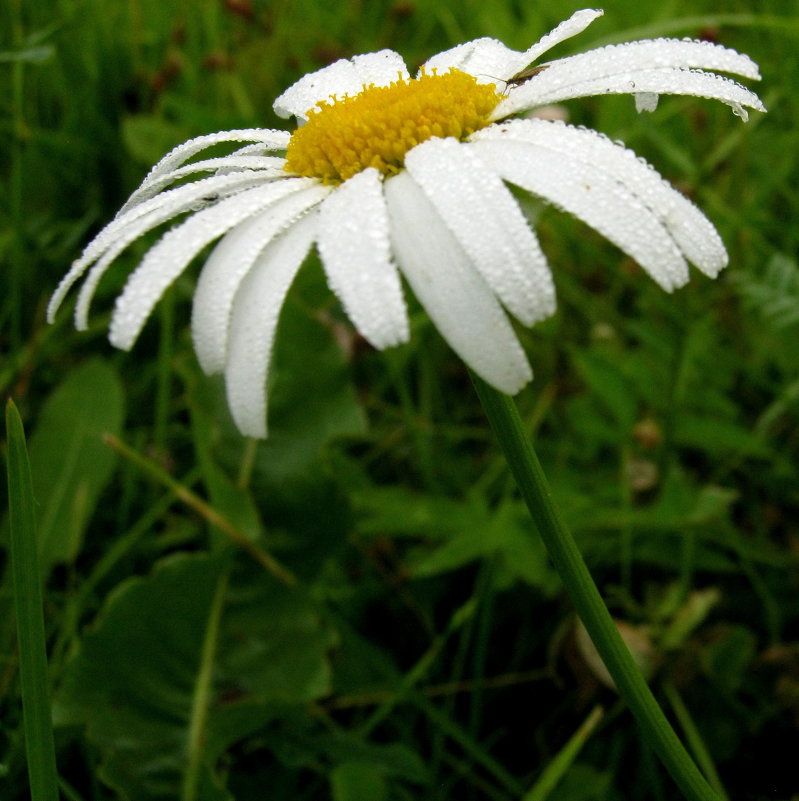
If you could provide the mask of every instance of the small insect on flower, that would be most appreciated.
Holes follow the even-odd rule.
[[[413,78],[398,53],[388,50],[343,59],[300,79],[274,102],[276,114],[299,120],[294,132],[263,129],[235,130],[197,137],[176,148],[156,164],[113,221],[91,241],[55,291],[47,313],[51,321],[70,288],[88,271],[76,304],[76,325],[86,328],[91,300],[102,276],[124,250],[143,235],[183,216],[146,254],[117,299],[110,327],[111,344],[130,350],[162,294],[206,247],[216,242],[202,269],[193,301],[192,334],[200,365],[208,373],[223,372],[232,416],[243,434],[265,437],[269,365],[281,307],[298,270],[315,245],[330,286],[355,328],[378,350],[408,341],[410,332],[403,277],[450,346],[474,372],[503,393],[514,394],[532,378],[532,371],[508,315],[529,326],[555,311],[554,285],[546,258],[509,185],[531,193],[584,220],[635,260],[668,292],[688,282],[688,262],[712,278],[728,263],[719,234],[702,212],[632,152],[597,132],[555,121],[520,117],[538,108],[584,96],[633,93],[640,108],[652,108],[660,93],[716,98],[746,120],[745,107],[765,111],[757,95],[716,70],[759,80],[758,66],[745,55],[707,41],[659,39],[612,45],[530,67],[551,47],[583,31],[603,11],[588,9],[576,12],[524,52],[513,51],[497,40],[482,38],[434,55]],[[227,142],[234,149],[226,156],[202,157],[203,150]]]
[[[549,64],[541,64],[521,71],[507,80],[506,83],[510,86],[515,86],[523,83],[549,68]]]

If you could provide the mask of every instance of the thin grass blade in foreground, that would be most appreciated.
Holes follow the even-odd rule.
[[[8,446],[8,478],[11,556],[19,652],[19,663],[27,760],[32,801],[58,801],[57,779],[42,605],[41,578],[37,556],[34,503],[31,476],[23,425],[13,401],[9,399],[6,408],[6,423]]]

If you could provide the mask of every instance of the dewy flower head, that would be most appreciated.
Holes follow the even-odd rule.
[[[102,274],[135,239],[182,214],[189,215],[150,249],[118,298],[110,327],[111,344],[129,350],[163,292],[206,246],[219,239],[204,265],[193,300],[192,331],[199,362],[207,373],[224,372],[230,409],[242,433],[265,437],[268,368],[280,310],[295,275],[315,242],[330,286],[358,331],[379,350],[409,340],[409,328],[400,272],[449,344],[476,373],[502,392],[514,394],[533,377],[506,311],[528,326],[555,312],[554,286],[544,254],[507,184],[512,184],[576,215],[630,255],[667,291],[688,281],[688,262],[714,277],[728,259],[716,230],[701,212],[630,151],[593,131],[541,119],[513,118],[520,113],[571,98],[609,93],[633,93],[638,109],[653,110],[661,92],[720,99],[746,120],[745,107],[764,110],[756,94],[713,70],[759,79],[757,66],[746,56],[709,42],[661,39],[608,46],[548,63],[525,81],[516,77],[552,46],[582,31],[603,12],[587,9],[574,14],[525,52],[517,52],[492,39],[478,39],[433,56],[412,79],[400,55],[388,50],[343,60],[302,78],[275,101],[276,113],[300,121],[295,133],[263,129],[227,131],[190,140],[169,153],[151,171],[114,220],[96,236],[59,285],[48,308],[51,320],[71,286],[88,271],[76,304],[76,325],[85,328],[91,299]],[[240,144],[230,155],[196,159],[205,148],[225,142]]]

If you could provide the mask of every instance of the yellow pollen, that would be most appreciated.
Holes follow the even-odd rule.
[[[491,84],[479,84],[473,76],[455,69],[443,74],[423,73],[416,79],[406,79],[399,75],[398,80],[387,86],[368,85],[358,95],[321,101],[310,111],[307,122],[293,133],[287,148],[285,170],[292,173],[321,179],[325,184],[338,183],[369,167],[374,167],[385,175],[396,174],[402,168],[405,154],[418,144],[433,137],[464,139],[474,132],[490,124],[488,116],[504,96]]]

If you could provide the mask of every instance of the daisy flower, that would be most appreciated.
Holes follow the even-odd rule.
[[[225,131],[192,139],[170,152],[152,169],[118,214],[86,247],[54,294],[47,312],[51,321],[72,285],[85,275],[76,305],[76,327],[85,329],[91,299],[104,272],[130,244],[155,228],[184,215],[145,255],[117,299],[110,326],[110,342],[129,350],[164,291],[206,247],[216,242],[202,269],[193,299],[192,332],[199,363],[207,373],[224,372],[231,415],[244,435],[265,437],[269,364],[280,310],[297,271],[315,244],[329,284],[355,328],[378,350],[409,340],[409,326],[401,275],[451,347],[484,380],[506,394],[515,394],[533,375],[508,315],[529,326],[555,311],[554,287],[547,261],[509,186],[513,185],[577,216],[631,256],[667,291],[688,280],[688,261],[711,277],[728,263],[724,246],[708,218],[633,153],[595,131],[519,114],[568,99],[601,94],[632,94],[639,110],[653,110],[659,94],[684,94],[721,100],[746,120],[745,107],[765,111],[756,94],[714,70],[759,79],[757,65],[747,56],[705,41],[658,39],[607,46],[526,69],[556,44],[584,30],[603,11],[587,9],[575,13],[523,53],[484,37],[433,56],[412,79],[401,57],[390,49],[340,60],[299,80],[274,101],[275,112],[298,120],[295,132],[263,129]],[[221,143],[234,144],[229,155],[203,157],[203,151]]]

